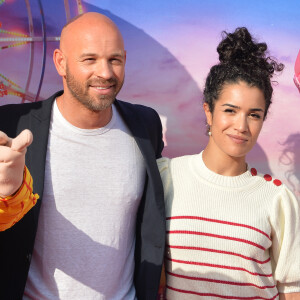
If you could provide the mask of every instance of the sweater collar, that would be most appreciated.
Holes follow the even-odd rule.
[[[190,162],[190,166],[193,171],[200,177],[204,180],[216,186],[223,187],[236,188],[240,188],[247,185],[252,181],[249,180],[253,178],[253,177],[250,171],[249,165],[247,168],[247,171],[237,176],[226,176],[218,174],[208,169],[204,162],[202,157],[203,151],[199,154],[194,156],[192,160]]]

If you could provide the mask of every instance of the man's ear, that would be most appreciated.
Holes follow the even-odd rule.
[[[66,58],[65,56],[60,49],[55,49],[53,54],[53,58],[54,64],[59,75],[63,77],[66,75]]]
[[[212,124],[212,114],[209,107],[208,103],[204,102],[203,107],[206,117],[207,121],[207,123],[210,127]]]
[[[126,49],[125,51],[124,49],[124,63],[126,63],[127,53]]]

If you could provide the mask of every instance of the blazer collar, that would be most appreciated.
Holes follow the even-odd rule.
[[[113,103],[115,103],[116,107],[127,125],[136,141],[138,146],[144,157],[147,167],[150,167],[150,162],[156,160],[155,152],[153,149],[148,132],[143,123],[138,113],[134,109],[134,105],[121,101],[117,100]]]
[[[28,151],[26,154],[26,164],[29,169],[34,180],[34,185],[36,192],[42,195],[44,183],[45,165],[47,148],[50,122],[53,103],[57,96],[61,95],[62,91],[56,93],[52,96],[46,100],[34,103],[31,112],[29,119],[29,128],[33,134],[33,143],[28,147]]]

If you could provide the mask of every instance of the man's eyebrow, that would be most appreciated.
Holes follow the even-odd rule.
[[[97,54],[95,53],[84,53],[80,55],[79,58],[90,56],[97,56]]]
[[[99,55],[96,53],[84,53],[79,56],[80,58],[90,56],[95,57]],[[113,54],[112,52],[110,56],[113,57],[124,57],[124,54],[123,53],[115,52]]]
[[[232,104],[226,103],[221,106],[228,106],[233,108],[240,109],[240,107]],[[260,108],[251,108],[250,111],[259,111],[264,112],[264,110]]]

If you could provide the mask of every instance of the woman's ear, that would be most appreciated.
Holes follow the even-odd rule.
[[[207,123],[210,127],[212,124],[212,114],[209,107],[208,103],[204,102],[203,107],[206,117],[207,121]]]

